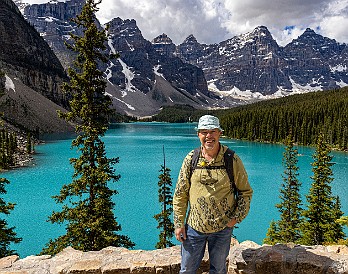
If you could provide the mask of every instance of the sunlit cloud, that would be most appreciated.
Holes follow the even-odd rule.
[[[241,1],[227,0],[142,0],[103,0],[99,6],[100,10],[97,15],[101,22],[105,23],[117,17],[124,19],[135,19],[145,39],[150,40],[163,33],[167,34],[176,45],[182,43],[186,37],[192,34],[197,38],[198,42],[208,44],[217,43],[243,33],[252,31],[255,27],[263,25],[268,28],[276,41],[283,46],[295,39],[304,32],[305,28],[311,28],[321,35],[334,39],[342,43],[348,43],[348,0],[268,0],[245,0]],[[48,2],[48,0],[22,0],[23,2],[34,3]]]

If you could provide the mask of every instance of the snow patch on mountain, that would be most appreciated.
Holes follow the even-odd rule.
[[[115,99],[124,104],[131,110],[135,110],[135,108],[131,105],[117,98],[115,98]]]
[[[125,40],[130,50],[130,51],[134,51],[135,50],[134,46],[129,43],[127,39]]]
[[[291,82],[293,87],[291,91],[278,86],[278,90],[272,94],[268,95],[264,95],[258,92],[253,92],[249,90],[241,90],[237,87],[233,87],[232,89],[228,90],[219,90],[216,86],[214,82],[215,80],[208,81],[208,89],[213,92],[220,95],[220,98],[229,97],[246,102],[250,101],[254,102],[255,101],[273,99],[279,98],[291,95],[318,91],[323,89],[321,86],[317,86],[320,79],[313,79],[311,84],[308,84],[304,86],[297,83],[290,77]],[[336,84],[342,87],[347,86],[347,84],[341,81]]]
[[[165,78],[163,74],[158,72],[158,71],[161,67],[161,65],[157,64],[159,65],[157,65],[153,67],[153,71],[155,74],[156,75],[162,77],[164,80]]]
[[[332,72],[336,72],[336,71],[340,72],[347,71],[347,65],[344,65],[340,64],[335,66],[330,66],[331,73]]]
[[[122,67],[122,72],[125,76],[125,82],[126,88],[122,90],[121,89],[122,95],[122,97],[126,96],[128,91],[129,92],[136,92],[137,90],[135,86],[131,83],[134,77],[134,73],[132,72],[130,67],[123,61],[119,57],[118,60]],[[112,77],[112,69],[110,69],[116,65],[112,62],[110,62],[105,72],[104,72],[106,76],[107,81],[111,83],[113,85],[110,80]],[[117,54],[115,49],[111,38],[109,38],[108,41],[108,45],[112,54]]]
[[[5,87],[8,92],[11,88],[14,92],[16,92],[15,87],[15,86],[12,80],[9,76],[5,74]]]
[[[126,88],[125,90],[122,90],[122,97],[126,96],[127,95],[127,91],[131,92],[135,92],[137,91],[136,87],[130,82],[132,81],[134,77],[134,73],[133,73],[128,65],[119,58],[118,60],[122,67],[122,72],[125,76],[125,80]]]
[[[107,34],[109,38],[108,39],[108,46],[110,47],[111,51],[112,54],[116,54],[116,51],[113,45],[113,43],[112,38],[108,35],[110,34]]]
[[[113,62],[110,61],[107,68],[104,73],[106,76],[107,81],[112,85],[114,85],[110,80],[112,77],[112,67],[115,66]]]
[[[135,108],[131,105],[120,99],[107,92],[104,93],[104,94],[112,98],[113,99],[118,101],[122,103],[128,107],[128,109],[133,110],[135,110]]]
[[[318,80],[312,79],[312,83],[304,86],[297,83],[290,77],[289,76],[292,86],[292,90],[294,93],[298,93],[313,92],[323,90],[322,86],[319,86],[319,78]]]
[[[339,82],[336,81],[336,84],[340,87],[342,88],[348,86],[348,84],[346,83],[342,80]]]
[[[218,94],[220,94],[220,98],[227,97],[227,96],[231,97],[235,99],[247,100],[252,99],[261,99],[259,98],[264,96],[260,93],[256,92],[252,92],[249,90],[241,91],[238,87],[234,87],[230,90],[219,90],[216,86],[214,82],[215,82],[215,79],[208,81],[208,89]]]
[[[58,19],[51,16],[46,16],[48,17],[38,17],[38,19],[40,19],[46,22],[50,23],[56,21],[58,21]]]

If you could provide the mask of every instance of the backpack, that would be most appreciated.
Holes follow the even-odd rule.
[[[233,168],[233,157],[235,152],[229,148],[228,148],[224,154],[224,166],[210,166],[200,167],[199,168],[198,163],[200,152],[200,147],[199,147],[195,149],[194,150],[191,161],[190,172],[190,177],[195,169],[200,169],[204,168],[209,169],[226,169],[229,179],[232,184],[233,189],[236,197],[238,196],[238,190],[236,186],[234,181]]]

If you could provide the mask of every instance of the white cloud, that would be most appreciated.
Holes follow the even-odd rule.
[[[318,19],[319,17],[320,22],[319,26],[321,30],[321,33],[330,38],[336,39],[337,41],[342,42],[348,43],[348,33],[347,29],[348,21],[348,0],[338,0],[336,1],[330,1],[327,5],[325,10],[321,14],[317,14]]]
[[[151,40],[164,32],[172,39],[175,44],[180,44],[188,35],[193,34],[199,42],[208,44],[220,42],[237,35],[251,31],[256,27],[262,25],[266,26],[279,44],[284,45],[301,35],[306,28],[310,27],[318,33],[341,42],[348,43],[348,0],[256,0],[245,0],[241,1],[229,0],[141,0],[103,0],[99,7],[98,17],[103,24],[118,16],[123,19],[135,19],[139,28],[146,39]],[[36,3],[48,2],[48,0],[21,0],[25,2]]]

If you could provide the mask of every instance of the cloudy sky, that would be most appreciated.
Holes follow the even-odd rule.
[[[280,45],[285,45],[302,34],[307,27],[311,28],[321,35],[334,39],[342,43],[348,43],[348,0],[226,0],[103,0],[99,6],[100,10],[97,15],[101,23],[105,23],[116,17],[124,19],[135,19],[145,39],[150,40],[165,32],[177,45],[183,42],[186,37],[192,34],[197,38],[198,42],[208,44],[217,43],[237,35],[251,31],[256,27],[262,25],[266,26]],[[45,3],[49,0],[21,0],[25,3]]]

